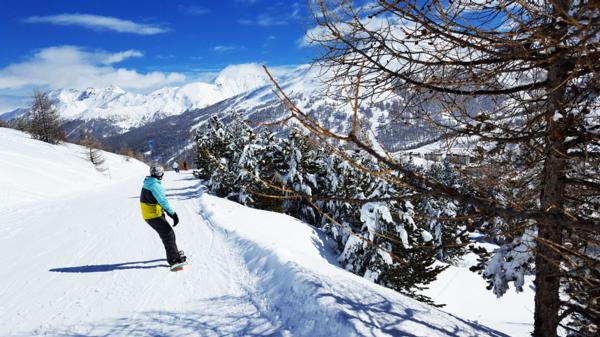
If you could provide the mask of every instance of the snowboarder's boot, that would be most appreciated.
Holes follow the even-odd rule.
[[[181,262],[186,262],[187,260],[187,258],[182,250],[181,250],[177,253],[179,253],[179,258]]]
[[[186,256],[185,256],[183,251],[179,251],[179,257],[174,261],[170,265],[170,270],[173,271],[180,271],[184,269],[185,268],[183,267],[188,265]]]

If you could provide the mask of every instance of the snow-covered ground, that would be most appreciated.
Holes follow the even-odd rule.
[[[0,209],[0,336],[58,335],[63,336],[448,336],[507,336],[474,322],[477,317],[458,317],[428,306],[369,282],[336,266],[325,238],[311,227],[285,215],[251,209],[204,193],[200,184],[187,171],[180,174],[167,172],[163,181],[168,196],[182,221],[175,229],[179,247],[187,253],[192,266],[183,272],[173,273],[168,271],[161,242],[155,232],[141,219],[138,200],[141,183],[147,169],[142,163],[107,154],[110,174],[99,172],[80,156],[80,148],[73,145],[52,146],[28,139],[23,133],[0,128],[0,189],[5,207]]]
[[[79,146],[67,143],[59,145],[53,145],[34,140],[27,134],[6,128],[0,128],[0,212],[9,212],[20,208],[20,204],[37,202],[41,205],[64,195],[74,195],[78,193],[87,193],[91,189],[112,183],[116,181],[129,178],[147,170],[147,166],[141,162],[104,151],[102,155],[106,163],[100,167],[103,171],[97,169],[86,158],[86,149]]]
[[[509,289],[505,295],[498,299],[492,291],[486,289],[486,282],[482,277],[468,270],[476,261],[476,254],[467,254],[459,266],[451,266],[434,281],[424,293],[432,298],[437,303],[442,303],[446,304],[443,310],[493,328],[512,336],[530,336],[533,326],[534,297],[535,293],[533,285],[534,275],[526,276],[522,293],[517,293],[514,289]]]

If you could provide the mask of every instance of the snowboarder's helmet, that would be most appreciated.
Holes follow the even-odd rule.
[[[158,165],[154,165],[150,167],[150,175],[159,179],[163,179],[162,178],[164,174],[164,169],[162,168],[163,167]]]

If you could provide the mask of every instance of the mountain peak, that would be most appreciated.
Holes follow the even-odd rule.
[[[123,94],[127,92],[118,86],[113,84],[109,85],[111,86],[105,88],[106,91],[109,91],[115,94]]]
[[[233,96],[268,84],[269,79],[261,66],[255,63],[247,63],[249,64],[230,65],[222,70],[214,81],[214,84],[229,92]]]

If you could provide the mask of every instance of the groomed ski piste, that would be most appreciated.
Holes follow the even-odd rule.
[[[51,145],[31,139],[29,135],[0,127],[0,336],[385,336],[509,336],[493,329],[423,304],[393,291],[372,283],[339,267],[325,237],[308,225],[285,215],[253,209],[205,193],[199,180],[194,179],[190,172],[167,172],[163,181],[167,196],[181,221],[175,229],[179,248],[185,251],[191,264],[185,271],[170,273],[159,237],[141,218],[139,207],[139,192],[148,168],[145,164],[116,154],[104,153],[106,161],[100,171],[85,159],[84,148],[71,144]]]

